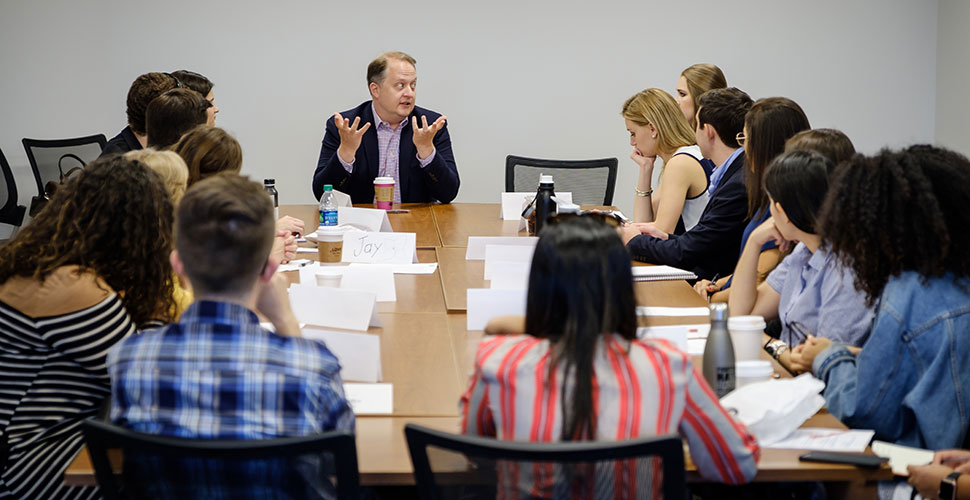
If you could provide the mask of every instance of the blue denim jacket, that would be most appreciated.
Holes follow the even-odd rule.
[[[906,272],[889,280],[881,296],[870,336],[858,356],[851,355],[844,344],[834,343],[814,358],[813,372],[827,384],[823,394],[829,411],[849,427],[873,429],[878,439],[929,449],[951,448],[960,446],[970,425],[970,294],[958,286],[951,275],[922,282],[917,273]]]

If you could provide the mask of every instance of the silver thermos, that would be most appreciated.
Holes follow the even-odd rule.
[[[707,339],[703,357],[703,376],[719,398],[724,396],[735,389],[735,364],[734,351],[727,324],[729,314],[727,304],[723,303],[710,304],[710,312],[711,328]]]

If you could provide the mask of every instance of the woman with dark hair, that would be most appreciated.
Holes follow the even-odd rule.
[[[751,434],[725,411],[688,356],[664,341],[636,339],[637,326],[630,255],[614,230],[599,216],[561,216],[543,230],[536,248],[530,274],[524,335],[498,335],[482,340],[475,358],[475,366],[468,390],[461,398],[462,432],[511,440],[551,442],[556,441],[619,440],[678,432],[686,438],[700,474],[708,479],[733,484],[748,482],[755,475],[758,446]]]
[[[0,248],[0,393],[0,427],[5,445],[0,458],[6,463],[0,476],[0,497],[29,498],[100,498],[97,488],[66,487],[63,483],[63,472],[82,446],[81,421],[96,415],[110,388],[104,360],[109,348],[141,325],[153,321],[170,321],[173,308],[173,275],[168,256],[172,248],[172,206],[161,179],[144,164],[115,155],[94,161],[59,189],[46,207],[8,243]]]
[[[858,156],[838,167],[820,217],[821,234],[833,254],[855,272],[855,283],[865,294],[868,305],[875,305],[875,316],[868,339],[858,354],[842,342],[814,336],[792,352],[793,365],[811,371],[827,384],[823,394],[829,412],[851,427],[873,429],[878,439],[929,449],[956,448],[963,443],[970,424],[970,300],[970,210],[970,161],[958,153],[920,144],[897,153],[884,151],[873,157]]]
[[[763,187],[763,177],[765,171],[774,158],[784,151],[786,141],[799,132],[811,128],[807,117],[799,105],[790,99],[782,97],[770,97],[757,100],[746,115],[743,131],[737,138],[739,145],[743,147],[746,157],[745,181],[748,201],[748,217],[749,221],[742,234],[741,249],[745,248],[750,233],[770,216],[768,205],[768,196]],[[763,245],[758,264],[759,282],[777,265],[781,258],[781,254],[773,240]],[[695,284],[695,288],[703,297],[731,286],[731,277],[725,277],[714,283],[704,280]],[[727,295],[722,293],[710,300],[728,301]]]
[[[213,89],[214,85],[207,77],[198,73],[186,70],[179,70],[171,73],[172,76],[176,78],[186,87],[197,92],[207,100],[211,105],[207,110],[207,125],[215,125],[216,114],[219,112],[219,107],[215,105]]]
[[[809,335],[827,337],[854,347],[862,345],[868,335],[872,314],[863,294],[854,288],[854,275],[828,250],[818,233],[816,220],[828,188],[832,162],[820,153],[806,150],[796,150],[777,157],[765,172],[764,187],[768,194],[771,217],[751,232],[735,271],[729,301],[731,316],[758,315],[768,320],[780,319],[781,328],[780,339],[767,344],[771,354],[785,366],[790,367],[788,347],[798,345]],[[771,240],[783,248],[794,242],[798,242],[793,251],[770,273],[765,281],[758,285],[757,266],[762,246]]]

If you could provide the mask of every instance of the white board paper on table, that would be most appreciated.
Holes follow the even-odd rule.
[[[377,264],[408,264],[417,262],[416,247],[416,233],[357,232],[344,234],[342,257],[342,262],[351,262]]]
[[[317,326],[363,331],[371,327],[381,327],[376,310],[376,295],[371,292],[325,287],[318,287],[314,284],[293,284],[289,289],[291,304],[294,314],[300,322]]]
[[[466,326],[469,331],[483,330],[490,319],[496,316],[505,315],[525,315],[526,305],[526,290],[484,289],[467,289],[467,319]]]
[[[354,207],[338,207],[338,221],[340,226],[350,226],[364,231],[375,232],[393,232],[386,210]]]
[[[372,264],[352,264],[344,268],[340,284],[341,289],[368,291],[375,294],[377,302],[396,302],[396,290],[392,265]]]
[[[466,260],[485,260],[485,250],[487,245],[506,245],[529,246],[535,247],[539,238],[533,236],[529,237],[498,237],[476,236],[470,236],[468,239],[466,253]]]
[[[355,415],[387,415],[393,413],[393,387],[391,383],[374,383],[370,384],[352,383],[345,383],[343,386],[345,396]]]
[[[503,192],[501,195],[501,218],[504,220],[516,220],[520,219],[524,207],[536,196],[536,192]],[[561,200],[572,203],[572,192],[556,192],[556,196]]]
[[[302,334],[304,338],[323,341],[327,347],[337,358],[341,366],[341,379],[362,382],[378,382],[382,380],[380,340],[378,335],[359,333],[338,332],[315,328],[302,328]]]
[[[485,250],[484,280],[491,280],[492,276],[496,269],[500,269],[510,263],[524,263],[530,268],[536,246],[528,245],[497,245],[487,244]]]

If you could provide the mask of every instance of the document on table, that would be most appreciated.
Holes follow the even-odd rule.
[[[371,384],[357,383],[344,383],[343,387],[345,395],[355,415],[387,415],[393,413],[393,387],[391,383],[375,383]]]
[[[934,452],[929,450],[898,445],[886,442],[875,440],[872,444],[872,450],[875,455],[889,459],[889,464],[894,474],[901,476],[909,476],[907,465],[926,465],[930,463],[934,456]]]
[[[866,448],[874,435],[874,431],[870,430],[844,429],[820,428],[798,428],[789,436],[771,444],[762,444],[762,448],[791,449],[800,449],[818,451],[853,452],[863,452]]]
[[[700,316],[706,317],[710,315],[710,310],[706,307],[665,307],[639,306],[635,310],[638,316],[673,316],[677,317]]]

